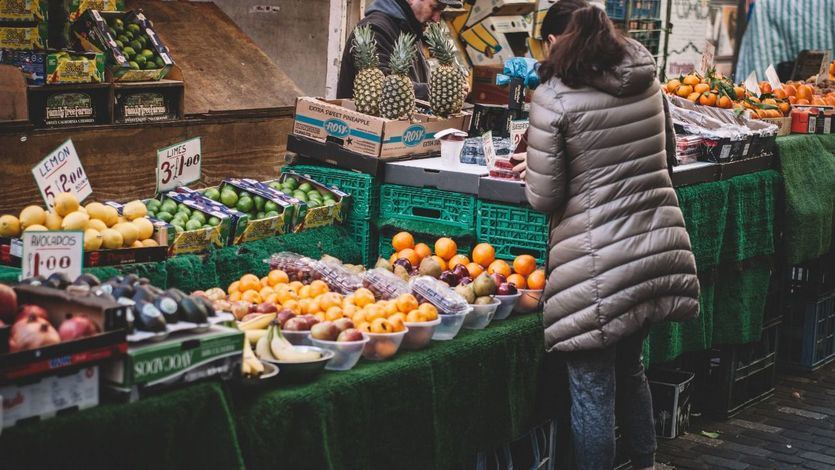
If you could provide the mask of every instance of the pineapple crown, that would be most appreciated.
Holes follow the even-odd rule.
[[[362,70],[370,68],[377,68],[379,65],[379,60],[377,52],[377,42],[375,38],[370,25],[366,24],[355,29],[352,44],[351,51],[354,57],[356,66],[358,70]]]
[[[416,38],[412,33],[401,33],[396,40],[392,51],[390,55],[389,63],[392,74],[399,75],[407,75],[412,65],[416,49],[415,42]]]
[[[451,65],[454,61],[455,53],[455,49],[440,23],[430,23],[425,34],[427,45],[432,56],[442,65]]]

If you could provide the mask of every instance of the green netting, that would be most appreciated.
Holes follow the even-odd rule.
[[[187,292],[200,289],[205,289],[216,286],[220,286],[218,276],[213,265],[205,263],[203,257],[196,255],[182,255],[170,258],[165,262],[168,278],[167,287],[175,287]]]
[[[727,222],[728,214],[727,200],[730,188],[725,182],[715,182],[683,187],[676,190],[691,242],[693,252],[699,267],[708,267],[718,265],[720,261],[721,248]]]
[[[828,135],[815,135],[816,138],[819,142],[827,151],[835,156],[835,134],[830,134]]]
[[[812,136],[798,135],[777,139],[784,181],[785,205],[785,257],[787,262],[794,265],[822,256],[830,250],[833,233],[833,212],[835,212],[835,159],[831,153],[835,143],[832,136]]]
[[[37,468],[137,469],[176,470],[189,468],[214,469],[243,469],[244,465],[236,433],[235,424],[223,387],[216,383],[204,383],[141,400],[135,403],[106,405],[41,422],[4,429],[0,444],[1,466],[8,469]]]

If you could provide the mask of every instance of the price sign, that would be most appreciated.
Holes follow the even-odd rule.
[[[746,79],[744,83],[745,88],[750,92],[754,94],[758,97],[762,94],[757,78],[756,72],[752,72]]]
[[[65,192],[73,194],[81,202],[93,192],[86,174],[82,166],[75,148],[71,140],[68,140],[33,167],[32,172],[46,204],[51,209],[53,205],[53,200],[57,194]]]
[[[716,46],[713,41],[707,40],[704,47],[699,66],[697,72],[702,76],[706,75],[709,70],[714,66]]]
[[[832,50],[826,50],[823,55],[819,71],[817,75],[817,79],[816,81],[818,85],[823,84],[825,80],[829,78],[829,66],[832,60]]]
[[[190,183],[199,180],[201,176],[201,167],[202,155],[201,138],[197,137],[162,149],[157,151],[158,162],[157,167],[157,193],[167,191]]]
[[[529,126],[529,122],[528,118],[523,120],[513,120],[510,124],[510,132],[511,144],[513,149],[512,153],[514,153],[526,151],[526,145],[519,146],[522,143]]]
[[[47,277],[54,273],[64,273],[71,279],[75,279],[81,274],[83,266],[83,233],[79,231],[53,231],[45,232],[33,231],[23,233],[22,270],[21,279],[39,276]]]
[[[489,131],[482,135],[482,144],[486,162],[488,167],[495,161],[496,157],[495,150],[493,144],[492,131]]]
[[[782,89],[782,82],[781,82],[774,66],[771,63],[765,71],[766,77],[770,85],[773,90]]]

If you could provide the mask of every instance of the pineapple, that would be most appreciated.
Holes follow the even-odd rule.
[[[355,28],[352,50],[356,68],[358,72],[354,80],[353,95],[357,111],[374,116],[379,116],[379,101],[385,76],[379,68],[379,59],[377,53],[377,43],[369,24]]]
[[[444,117],[460,112],[465,94],[463,89],[464,85],[464,78],[460,70],[455,64],[455,50],[454,46],[447,36],[439,23],[431,23],[428,28],[426,35],[427,44],[431,55],[440,63],[432,72],[430,80],[430,102],[434,115]]]
[[[380,116],[389,119],[410,119],[415,110],[415,96],[412,82],[408,75],[411,68],[416,51],[415,42],[415,36],[409,33],[401,33],[395,42],[389,61],[391,73],[384,78],[380,106]]]

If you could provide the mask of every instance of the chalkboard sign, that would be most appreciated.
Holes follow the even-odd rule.
[[[821,69],[823,63],[828,64],[832,59],[832,52],[823,50],[804,50],[799,53],[795,63],[792,75],[792,80],[806,81],[809,78],[818,74]]]

